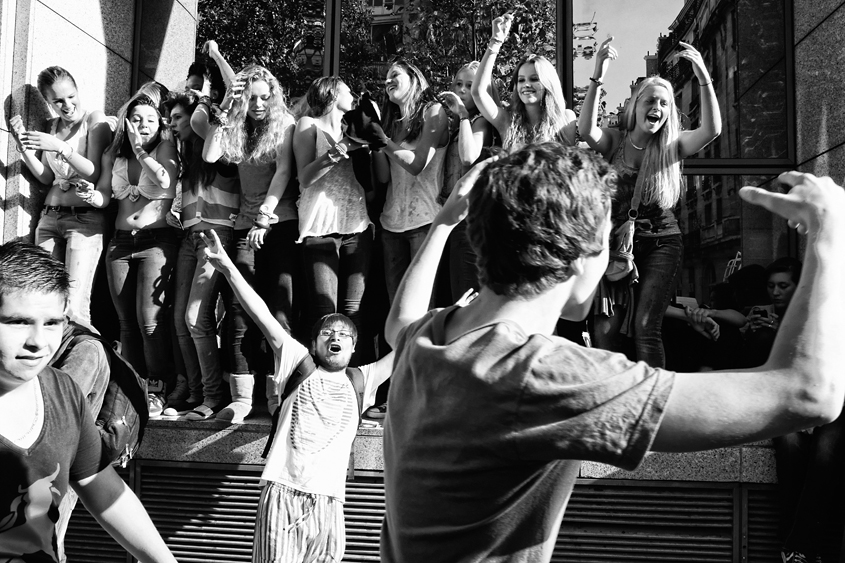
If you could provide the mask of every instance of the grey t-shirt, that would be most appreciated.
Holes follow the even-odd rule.
[[[641,462],[656,434],[674,381],[674,373],[631,362],[621,354],[585,348],[558,337],[525,334],[519,326],[505,321],[478,328],[445,342],[445,326],[455,307],[431,313],[400,333],[396,346],[396,361],[389,394],[390,413],[384,431],[386,513],[381,536],[381,555],[384,562],[548,561],[582,460],[599,461],[631,470]]]

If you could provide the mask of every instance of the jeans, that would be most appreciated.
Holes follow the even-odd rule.
[[[466,221],[461,221],[453,230],[449,239],[450,260],[449,267],[449,273],[452,303],[456,302],[466,291],[472,288],[478,291],[480,287],[476,262],[477,255],[470,245],[466,229]]]
[[[248,230],[236,231],[233,253],[233,261],[239,271],[267,304],[271,312],[282,327],[291,334],[294,325],[293,304],[294,285],[299,276],[299,249],[295,242],[298,237],[298,222],[288,221],[273,226],[266,235],[262,247],[258,250],[253,250],[246,237]],[[262,336],[231,290],[225,286],[223,290],[229,318],[227,322],[227,363],[231,373],[242,374],[272,369],[272,358],[265,367],[259,365],[259,346]]]
[[[402,279],[413,258],[419,250],[428,233],[431,224],[406,231],[397,233],[384,230],[382,235],[385,273],[385,279],[389,300],[392,305]]]
[[[79,207],[69,211],[44,210],[35,231],[35,242],[65,264],[70,280],[70,290],[68,304],[70,318],[87,326],[91,326],[90,304],[91,300],[91,292],[97,267],[103,248],[103,234],[106,228],[106,216],[102,210],[86,207]]]
[[[110,292],[118,316],[120,328],[121,353],[145,378],[164,381],[170,390],[175,382],[175,371],[171,345],[170,322],[173,277],[179,246],[175,231],[169,227],[137,231],[117,230],[110,242],[107,253],[107,270]]]
[[[633,359],[646,362],[653,367],[665,368],[665,355],[662,338],[663,316],[671,299],[682,256],[682,240],[680,234],[661,237],[642,237],[635,240],[634,247],[634,256],[640,280],[634,286],[633,336],[635,350]],[[619,333],[626,316],[622,311],[616,311],[611,318],[600,314],[594,317],[594,334],[596,347],[621,352],[626,351],[624,345],[620,342]]]
[[[635,262],[639,275],[639,282],[635,285],[634,338],[637,360],[646,362],[653,367],[665,368],[665,356],[662,338],[662,327],[663,317],[675,287],[675,281],[680,267],[683,249],[681,234],[662,237],[643,237],[635,240],[634,249]]]
[[[216,305],[222,282],[221,275],[204,258],[205,244],[200,237],[201,232],[210,236],[210,232],[197,230],[187,233],[179,250],[176,268],[176,287],[174,307],[174,322],[178,341],[185,365],[191,401],[196,401],[202,397],[207,406],[216,406],[223,398],[223,373],[221,368],[217,335]],[[228,253],[230,249],[233,233],[231,228],[217,226],[215,230]]]
[[[819,548],[830,528],[829,523],[835,519],[833,512],[839,501],[831,492],[837,490],[845,465],[845,416],[841,416],[832,423],[815,428],[812,434],[794,433],[772,439],[776,456],[776,465],[781,506],[780,534],[784,550],[812,554]]]
[[[348,316],[358,330],[359,335],[363,334],[360,309],[361,302],[365,289],[373,243],[373,226],[360,233],[343,235],[335,234],[318,237],[306,237],[302,244],[302,250],[308,307],[303,313],[305,327],[312,327],[325,315],[338,312]]]

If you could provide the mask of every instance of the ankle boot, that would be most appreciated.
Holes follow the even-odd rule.
[[[216,416],[217,420],[229,421],[233,423],[240,423],[252,412],[252,398],[254,382],[254,376],[250,373],[243,374],[230,374],[229,379],[230,388],[233,402],[219,412]]]

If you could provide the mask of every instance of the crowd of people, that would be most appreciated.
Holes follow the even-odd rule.
[[[580,118],[567,108],[556,70],[544,56],[526,54],[513,69],[503,101],[492,80],[496,57],[508,37],[513,15],[495,18],[485,56],[458,69],[449,91],[434,94],[422,72],[408,59],[389,64],[382,108],[335,76],[315,79],[302,100],[292,104],[283,85],[261,65],[232,70],[212,40],[205,47],[214,64],[192,64],[184,90],[172,91],[148,82],[122,106],[115,119],[84,108],[73,75],[58,66],[40,72],[37,89],[57,115],[43,131],[26,129],[19,116],[9,122],[24,163],[38,181],[49,186],[34,242],[66,266],[67,285],[42,283],[33,292],[66,295],[69,318],[90,327],[93,280],[102,252],[123,355],[150,382],[149,414],[242,422],[252,411],[256,390],[266,387],[273,425],[257,522],[254,561],[316,561],[343,555],[343,484],[345,463],[361,414],[384,418],[387,407],[378,387],[393,375],[385,435],[387,510],[381,545],[384,561],[446,560],[502,554],[547,560],[579,465],[571,459],[590,459],[633,468],[649,450],[688,451],[777,436],[778,472],[785,492],[784,562],[815,553],[812,527],[793,525],[819,496],[819,482],[834,478],[843,386],[825,358],[836,356],[821,335],[839,322],[808,307],[808,300],[830,297],[833,276],[818,258],[807,259],[813,282],[800,285],[802,263],[780,259],[751,281],[750,266],[713,292],[709,307],[677,307],[672,303],[683,249],[675,208],[683,194],[680,164],[720,135],[721,119],[711,79],[699,51],[682,42],[678,56],[689,61],[701,89],[701,126],[683,131],[671,83],[655,76],[638,83],[617,129],[597,127],[599,89],[617,53],[611,38],[601,45]],[[783,216],[804,232],[829,229],[839,251],[844,237],[807,200],[836,201],[836,189],[813,179],[787,177],[800,194],[784,201],[759,189],[742,196]],[[679,321],[691,330],[682,344],[701,351],[693,369],[683,369],[661,327]],[[91,478],[106,470],[90,455],[86,465],[62,476],[62,494],[70,481],[88,506]],[[594,351],[554,336],[586,318]],[[5,316],[10,294],[27,290],[0,275],[0,308]],[[36,423],[12,443],[26,449],[37,439]],[[294,539],[283,531],[297,523],[308,530]],[[83,429],[84,407],[75,403],[74,415]],[[813,345],[811,353],[791,354],[785,350]],[[812,435],[787,434],[822,424]],[[55,323],[46,304],[36,311]],[[822,398],[806,389],[832,389]],[[799,469],[811,448],[809,469]],[[480,415],[467,424],[466,411]]]

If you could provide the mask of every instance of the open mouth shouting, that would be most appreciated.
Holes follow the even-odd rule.
[[[655,125],[661,122],[662,116],[659,112],[650,112],[646,117],[647,122],[652,125]]]
[[[341,344],[337,342],[333,342],[328,345],[328,351],[333,354],[337,354],[341,352],[342,348]]]

